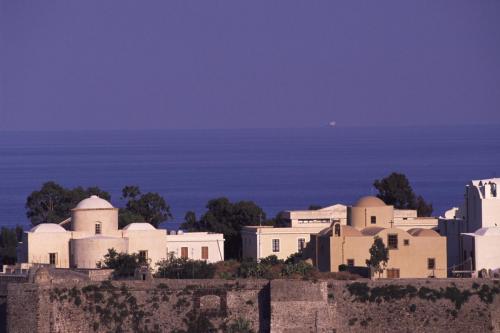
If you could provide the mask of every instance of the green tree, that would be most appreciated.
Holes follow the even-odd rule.
[[[113,277],[130,277],[134,275],[136,269],[142,266],[149,266],[147,259],[142,257],[136,253],[129,254],[125,253],[119,253],[113,248],[108,249],[108,253],[104,256],[104,261],[97,264],[98,268],[106,268],[113,269]]]
[[[82,200],[92,195],[99,195],[102,199],[110,200],[110,196],[108,192],[103,191],[97,187],[90,187],[86,189],[82,187],[70,188],[65,188],[52,181],[50,181],[43,184],[40,190],[34,191],[28,196],[26,203],[26,214],[33,226],[42,223],[58,223],[70,217],[72,209]]]
[[[142,194],[138,186],[125,186],[122,191],[122,199],[127,199],[126,207],[120,213],[119,225],[123,227],[132,222],[144,221],[151,224],[156,227],[161,223],[170,219],[172,215],[170,211],[170,207],[162,196],[157,193],[151,192]]]
[[[0,264],[9,265],[15,264],[17,261],[16,249],[18,242],[22,241],[23,228],[21,226],[17,226],[14,228],[2,227],[0,230]]]
[[[266,216],[263,210],[252,201],[241,201],[233,203],[226,198],[218,198],[209,201],[206,205],[207,211],[198,221],[192,219],[193,215],[189,216],[189,220],[182,224],[180,228],[192,231],[209,231],[224,234],[225,242],[224,243],[226,258],[241,259],[241,236],[240,232],[242,227],[248,225],[258,225],[266,220]]]
[[[285,211],[281,211],[277,213],[275,217],[267,220],[263,223],[261,224],[264,225],[276,227],[289,227],[290,225],[290,220],[284,216]]]
[[[375,180],[373,185],[379,192],[377,196],[385,202],[386,204],[391,205],[398,209],[416,209],[419,216],[431,216],[433,209],[432,204],[426,202],[422,196],[416,196],[405,174],[393,172],[388,176],[379,180]]]
[[[379,278],[385,268],[389,259],[389,249],[385,245],[383,241],[379,236],[375,236],[373,245],[370,247],[369,251],[370,255],[370,259],[366,260],[366,264],[373,269],[374,272],[379,274]]]
[[[312,205],[309,205],[308,210],[318,210],[322,208],[322,206],[314,204],[310,204]]]
[[[134,223],[138,223],[146,221],[143,217],[126,209],[120,208],[119,211],[119,228],[122,229],[129,224]]]
[[[197,231],[199,226],[198,223],[195,212],[191,211],[186,212],[182,226],[181,226],[183,230],[190,231]]]

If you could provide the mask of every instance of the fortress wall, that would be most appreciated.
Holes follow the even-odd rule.
[[[371,332],[500,332],[500,282],[488,280],[431,279],[393,280],[321,281],[279,280],[268,281],[262,280],[177,280],[157,279],[153,281],[127,281],[103,282],[77,281],[62,283],[21,283],[9,284],[7,295],[7,329],[11,332],[104,332],[121,330],[125,332],[149,331],[160,332],[207,331],[210,327],[222,333],[237,318],[250,325],[254,332]]]

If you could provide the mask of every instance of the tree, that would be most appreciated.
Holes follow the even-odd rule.
[[[14,228],[2,227],[0,230],[0,265],[14,265],[17,261],[16,249],[18,242],[22,241],[23,228],[21,226],[17,226]]]
[[[187,211],[185,215],[183,224],[182,225],[182,229],[186,230],[187,231],[197,231],[197,220],[195,212],[191,211]]]
[[[130,211],[126,209],[120,208],[119,211],[118,221],[119,223],[119,228],[122,229],[126,226],[131,223],[137,223],[144,222],[145,219],[141,216]]]
[[[52,181],[50,181],[43,184],[40,190],[32,192],[28,197],[26,203],[26,214],[33,226],[42,223],[58,223],[66,219],[71,216],[71,210],[82,200],[92,195],[98,195],[102,198],[108,200],[111,198],[108,192],[103,191],[97,187],[90,187],[86,189],[82,187],[77,187],[72,189],[66,188]]]
[[[433,211],[433,206],[431,203],[427,203],[422,196],[419,195],[416,200],[416,203],[417,215],[420,216],[426,217],[431,216],[431,215]]]
[[[106,268],[113,269],[113,277],[129,277],[134,276],[135,270],[142,266],[149,266],[147,259],[142,257],[136,253],[129,254],[125,253],[119,253],[113,248],[108,249],[108,253],[104,256],[104,261],[97,264],[98,268]]]
[[[379,192],[377,196],[387,204],[392,205],[397,209],[416,209],[419,216],[431,216],[433,208],[431,204],[426,202],[422,196],[416,196],[405,174],[393,172],[388,176],[379,180],[375,180],[373,185]]]
[[[277,213],[275,217],[267,220],[263,223],[261,224],[263,225],[277,227],[289,227],[290,225],[290,220],[284,217],[284,215],[285,211],[281,211]]]
[[[322,208],[322,206],[314,204],[310,204],[312,205],[309,205],[308,210],[318,210]]]
[[[166,202],[164,198],[157,193],[151,192],[142,194],[138,186],[125,186],[122,191],[122,199],[128,199],[125,209],[121,213],[119,223],[120,227],[123,227],[132,222],[144,221],[151,224],[156,227],[161,223],[171,218],[170,206]]]
[[[373,244],[369,250],[370,255],[370,259],[366,260],[366,264],[370,267],[373,268],[374,272],[378,273],[379,277],[385,268],[389,259],[389,249],[385,245],[383,241],[380,237],[376,236],[375,235]]]
[[[207,231],[224,234],[225,242],[225,253],[228,258],[241,259],[241,237],[240,232],[242,227],[248,225],[258,225],[267,219],[263,210],[252,201],[241,201],[233,203],[226,198],[218,198],[209,201],[206,206],[207,212],[197,221],[193,222],[192,216],[188,217],[192,220],[184,222],[181,226],[182,229],[194,231]]]

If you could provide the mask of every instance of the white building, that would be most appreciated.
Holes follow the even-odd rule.
[[[281,217],[287,221],[288,227],[254,226],[247,226],[243,227],[241,232],[242,240],[242,252],[243,258],[261,259],[271,255],[275,255],[280,259],[286,259],[291,255],[300,252],[306,251],[309,245],[311,234],[315,234],[329,227],[333,223],[337,223],[346,224],[347,214],[347,208],[345,205],[338,204],[315,210],[308,210],[286,211],[282,213]]]
[[[500,227],[500,192],[497,190],[500,185],[500,178],[491,178],[493,179],[473,180],[466,185],[465,195],[465,199],[463,203],[460,207],[455,207],[447,211],[444,216],[439,219],[439,230],[442,236],[447,236],[448,266],[455,270],[467,270],[478,271],[486,267],[481,267],[487,262],[489,267],[496,266],[500,267],[500,260],[497,265],[493,263],[495,256],[491,257],[484,249],[493,246],[493,240],[496,233],[496,227]],[[500,251],[500,242],[497,247],[491,249],[498,252]],[[479,258],[486,255],[489,259]],[[476,251],[481,248],[481,253]]]
[[[132,223],[122,229],[118,229],[118,208],[113,207],[109,202],[96,196],[92,196],[81,201],[72,211],[71,219],[62,223],[71,223],[68,231],[59,225],[46,223],[37,225],[29,231],[24,233],[23,240],[19,247],[19,262],[31,264],[51,264],[59,268],[84,268],[89,269],[96,268],[97,263],[101,261],[110,248],[114,248],[117,252],[132,253],[137,253],[147,259],[154,270],[156,263],[165,258],[171,253],[175,256],[212,262],[224,261],[224,242],[223,235],[204,232],[191,233],[173,232],[168,235],[166,229],[157,229],[148,223]]]
[[[475,266],[477,271],[484,269],[498,272],[500,269],[500,227],[485,227],[477,230],[473,233],[463,233],[464,237],[464,243],[471,247],[474,255],[473,260],[473,266]]]

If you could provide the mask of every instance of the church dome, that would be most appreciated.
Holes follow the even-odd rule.
[[[64,228],[57,224],[53,223],[41,223],[31,229],[30,232],[35,233],[48,233],[63,232],[67,232]]]
[[[110,202],[95,195],[91,196],[81,201],[80,201],[74,209],[110,209],[114,208],[111,204]]]
[[[131,223],[124,227],[124,230],[137,231],[143,231],[152,230],[156,230],[154,226],[148,223]]]
[[[380,199],[374,196],[365,196],[361,198],[355,203],[354,207],[383,207],[387,205]]]
[[[440,235],[435,231],[430,229],[420,228],[412,228],[407,231],[409,234],[415,237],[440,237]]]

